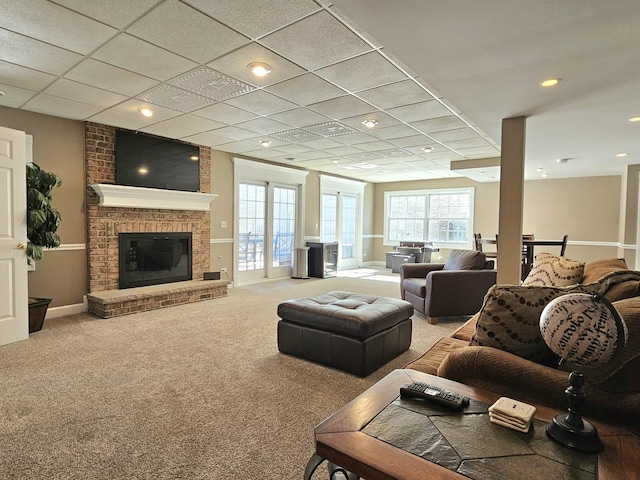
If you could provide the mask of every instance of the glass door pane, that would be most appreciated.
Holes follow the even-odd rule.
[[[273,187],[273,212],[272,235],[273,235],[272,264],[272,268],[291,268],[295,236],[296,216],[296,189],[283,187]]]
[[[342,217],[340,237],[340,244],[343,261],[356,258],[356,247],[357,207],[357,197],[354,196],[342,195]]]
[[[252,271],[258,276],[264,276],[265,261],[264,256],[265,226],[266,208],[265,210],[266,187],[261,185],[243,183],[239,185],[238,240],[238,273]]]
[[[332,194],[322,194],[321,230],[321,242],[333,242],[337,241],[337,227],[338,223],[337,219],[338,209],[337,211],[338,195]]]

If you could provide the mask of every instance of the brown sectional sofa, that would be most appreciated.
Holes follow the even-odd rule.
[[[496,392],[502,395],[565,410],[568,406],[564,391],[568,386],[568,369],[557,367],[557,360],[545,354],[553,355],[543,342],[526,338],[535,330],[543,306],[523,300],[525,295],[547,293],[553,289],[540,286],[496,286],[490,289],[481,310],[451,335],[442,339],[420,357],[405,367]],[[611,372],[598,376],[585,374],[587,382],[585,389],[587,397],[584,407],[585,416],[605,421],[630,425],[640,434],[640,351],[640,272],[628,270],[623,259],[608,259],[585,264],[581,285],[577,287],[560,287],[556,289],[572,291],[576,288],[597,289],[609,299],[625,321],[628,329],[628,338],[621,364]],[[524,308],[517,313],[518,321],[505,320],[511,336],[521,336],[515,346],[483,346],[483,338],[492,338],[486,334],[488,318],[497,316],[496,305],[505,306],[505,298],[514,294]],[[529,332],[523,331],[528,321],[531,328]],[[507,304],[507,308],[514,318],[516,314]],[[551,297],[547,296],[540,303],[547,303]]]

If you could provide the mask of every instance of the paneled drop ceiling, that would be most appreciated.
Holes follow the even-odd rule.
[[[460,61],[462,44],[448,45],[431,37],[430,27],[405,22],[409,18],[437,24],[442,39],[454,32],[464,40],[466,24],[457,25],[456,18],[482,23],[502,10],[531,9],[526,2],[496,2],[496,8],[453,17],[460,7],[478,8],[471,0],[447,2],[415,2],[292,0],[54,0],[8,0],[1,3],[0,32],[0,105],[73,119],[91,121],[205,145],[244,157],[255,158],[377,183],[382,182],[457,177],[464,174],[479,181],[497,180],[500,132],[496,127],[505,116],[542,113],[548,105],[530,107],[529,111],[513,111],[482,109],[482,105],[505,105],[499,89],[460,92],[460,78],[446,78],[452,60]],[[502,50],[490,44],[492,35],[505,36],[487,29],[484,44],[467,43],[463,54],[480,87],[486,85],[483,76],[516,66],[490,54]],[[526,175],[534,177],[539,164],[562,156],[576,158],[556,137],[540,150],[541,141],[535,140]],[[638,53],[626,47],[626,60],[636,62],[625,70],[625,87],[630,95],[638,85]],[[591,169],[581,174],[616,174],[638,154],[637,142],[627,147],[631,155],[604,170]],[[553,96],[556,116],[568,111],[578,95],[566,92]],[[627,8],[611,8],[616,19],[638,13],[627,1],[612,1],[605,5],[621,3]],[[272,73],[259,79],[247,67],[254,61],[269,64]],[[640,115],[637,89],[635,98],[628,98],[625,116]],[[575,7],[595,8],[603,2],[570,0]],[[520,50],[530,47],[513,40],[513,58],[520,60]],[[575,176],[581,169],[568,173],[579,161],[570,161],[561,176]],[[518,79],[538,91],[539,77]],[[150,119],[140,115],[140,107],[150,107],[155,113]],[[519,25],[504,24],[520,40]],[[548,74],[569,76],[569,72],[548,69]],[[355,25],[346,15],[352,15],[368,32]],[[373,128],[364,126],[365,119],[377,122]],[[615,95],[609,104],[627,101]],[[609,132],[601,130],[600,139],[605,142]],[[558,15],[567,15],[566,9],[558,9]],[[473,90],[473,80],[464,84]],[[388,48],[377,41],[390,42]]]

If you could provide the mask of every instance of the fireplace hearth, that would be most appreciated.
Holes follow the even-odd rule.
[[[119,288],[122,289],[192,280],[192,236],[190,232],[158,232],[154,233],[119,233]]]

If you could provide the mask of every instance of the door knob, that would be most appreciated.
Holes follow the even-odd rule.
[[[12,249],[21,250],[25,250],[26,248],[26,244],[22,242],[20,242]]]

